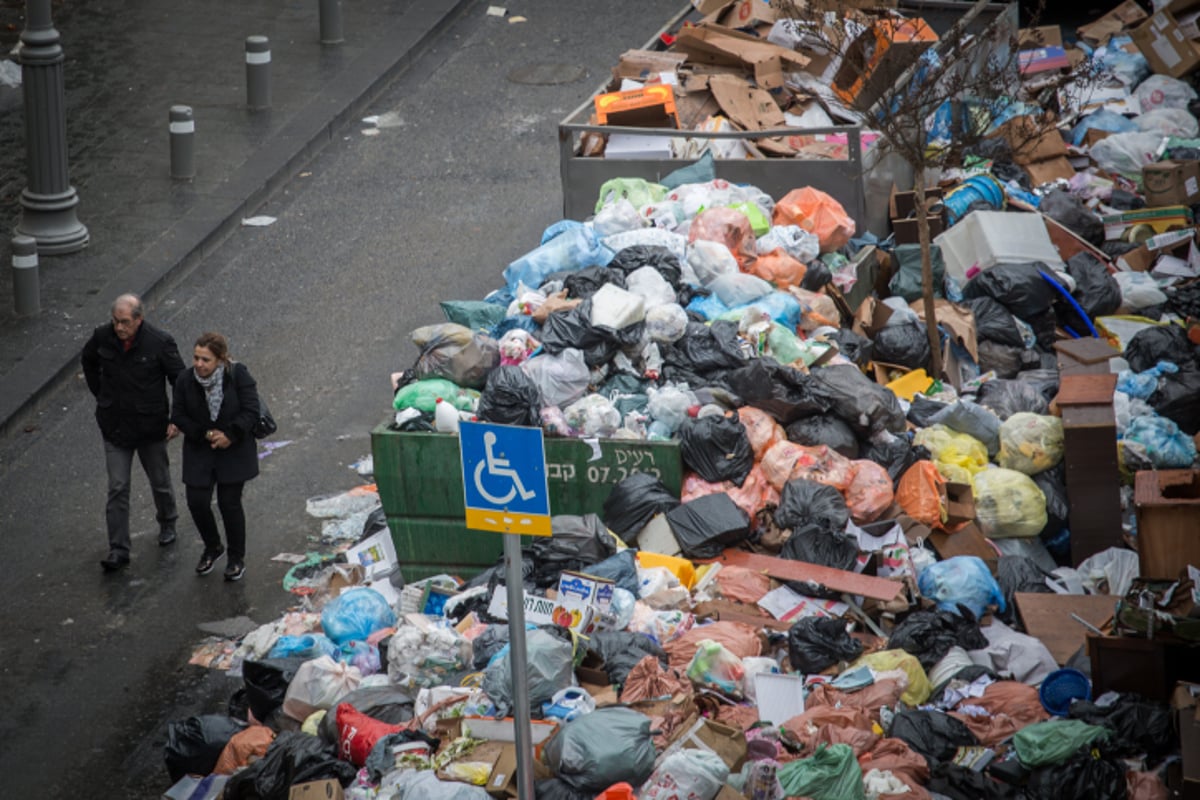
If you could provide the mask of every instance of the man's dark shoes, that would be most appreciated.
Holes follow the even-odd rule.
[[[224,572],[224,579],[227,581],[238,581],[244,576],[245,570],[244,564],[240,561],[230,560]]]
[[[101,560],[100,563],[105,572],[115,572],[129,566],[130,560],[127,555],[121,555],[116,552],[110,552],[106,558]]]
[[[170,527],[161,529],[158,538],[158,544],[161,546],[167,546],[172,544],[176,541],[177,535],[174,527]]]
[[[206,575],[213,571],[216,560],[220,558],[224,553],[224,548],[214,551],[206,550],[197,565],[195,570],[198,575]]]

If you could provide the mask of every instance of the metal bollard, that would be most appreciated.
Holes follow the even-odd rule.
[[[169,109],[170,173],[173,179],[191,179],[195,177],[194,153],[195,149],[194,137],[195,127],[193,110],[190,106],[176,105]]]
[[[270,77],[271,55],[268,37],[257,35],[246,37],[245,46],[247,92],[247,105],[252,110],[267,109],[271,104],[271,84]]]
[[[36,315],[41,311],[37,242],[32,236],[17,235],[12,238],[12,265],[14,309],[18,316]]]
[[[319,6],[320,43],[324,45],[340,44],[344,41],[343,29],[342,6],[341,0],[318,0]]]

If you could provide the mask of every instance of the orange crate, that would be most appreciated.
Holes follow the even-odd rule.
[[[597,124],[636,127],[667,128],[679,128],[679,123],[672,86],[665,84],[655,84],[638,89],[608,93],[596,96],[594,100]]]

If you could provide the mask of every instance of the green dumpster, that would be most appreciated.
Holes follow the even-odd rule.
[[[376,483],[406,581],[443,573],[470,577],[497,563],[504,547],[499,534],[466,530],[464,523],[464,494],[457,436],[433,433],[406,433],[392,430],[385,421],[371,432]],[[614,484],[640,471],[656,475],[677,496],[681,491],[682,469],[678,443],[607,439],[589,441],[546,437],[545,446],[551,514],[599,513]]]

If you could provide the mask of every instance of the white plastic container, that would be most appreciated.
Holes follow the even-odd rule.
[[[967,273],[974,267],[984,270],[1003,264],[1041,262],[1054,269],[1061,269],[1065,265],[1050,238],[1040,214],[1023,212],[1009,212],[976,210],[933,240],[941,249],[947,273],[961,286],[968,280]]]

